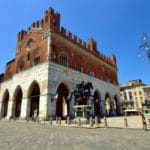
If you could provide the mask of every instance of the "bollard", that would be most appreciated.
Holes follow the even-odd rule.
[[[124,119],[124,126],[125,128],[128,127],[127,118],[126,116]]]
[[[150,116],[148,119],[148,128],[150,128]]]
[[[44,122],[44,126],[46,123],[46,118],[44,118],[43,120]]]
[[[58,122],[60,126],[61,124],[61,117],[59,117],[59,122]]]
[[[67,120],[67,124],[70,125],[70,117],[68,115]]]
[[[93,119],[94,118],[90,117],[90,127],[93,127]]]
[[[50,117],[50,125],[52,125],[52,117]]]
[[[58,124],[58,117],[56,117],[56,124]]]
[[[96,116],[95,117],[95,126],[98,127],[99,118]]]
[[[104,119],[104,127],[107,128],[108,127],[107,122],[107,120],[105,116]]]
[[[81,121],[79,117],[78,120],[78,126],[81,126]]]

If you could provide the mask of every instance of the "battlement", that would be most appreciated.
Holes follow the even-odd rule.
[[[32,23],[31,26],[26,30],[28,31],[22,30],[18,33],[18,38],[17,42],[19,43],[23,41],[23,39],[27,36],[27,32],[28,33],[35,28],[37,29],[40,28],[38,29],[43,29],[44,32],[45,30],[45,32],[49,30],[57,30],[55,31],[59,30],[60,26],[60,14],[58,12],[54,12],[54,9],[50,8],[46,11],[45,10],[44,16],[41,20],[37,20],[37,21]]]
[[[92,38],[91,37],[87,43],[73,34],[69,31],[67,31],[64,27],[60,27],[60,15],[57,11],[56,13],[53,8],[49,8],[49,9],[45,11],[43,19],[37,21],[32,23],[32,24],[28,29],[27,31],[23,30],[21,30],[18,34],[18,41],[17,45],[19,45],[27,35],[29,32],[34,31],[41,31],[45,32],[49,31],[53,31],[73,43],[96,56],[97,57],[113,66],[116,66],[116,59],[114,55],[109,57],[107,57],[103,54],[98,51],[97,48],[97,42]],[[37,30],[34,30],[35,29]]]
[[[62,26],[58,32],[57,30],[57,33],[65,38],[71,42],[77,45],[81,48],[85,49],[86,51],[90,52],[97,57],[106,62],[110,64],[111,65],[115,66],[116,64],[116,60],[115,55],[111,55],[110,57],[106,57],[104,54],[100,53],[97,49],[97,42],[92,38],[89,39],[88,43],[87,43],[81,39],[79,38],[75,35],[69,31],[68,31],[63,27]]]

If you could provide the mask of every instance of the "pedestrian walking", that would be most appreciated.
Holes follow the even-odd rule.
[[[144,130],[147,130],[147,125],[145,117],[143,113],[141,113],[141,116],[143,127]]]

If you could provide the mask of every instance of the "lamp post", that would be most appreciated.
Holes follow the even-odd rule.
[[[140,44],[139,48],[144,49],[148,58],[148,59],[150,63],[150,45],[148,36],[145,34],[143,34],[142,39],[141,46]],[[140,52],[138,55],[138,57],[141,57],[142,56]]]

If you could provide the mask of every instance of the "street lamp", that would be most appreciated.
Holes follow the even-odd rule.
[[[147,56],[150,63],[150,48],[149,37],[144,33],[142,37],[142,41],[140,46],[138,47],[141,49],[145,50]],[[141,52],[139,55],[138,53],[138,57],[141,57],[142,56]]]

